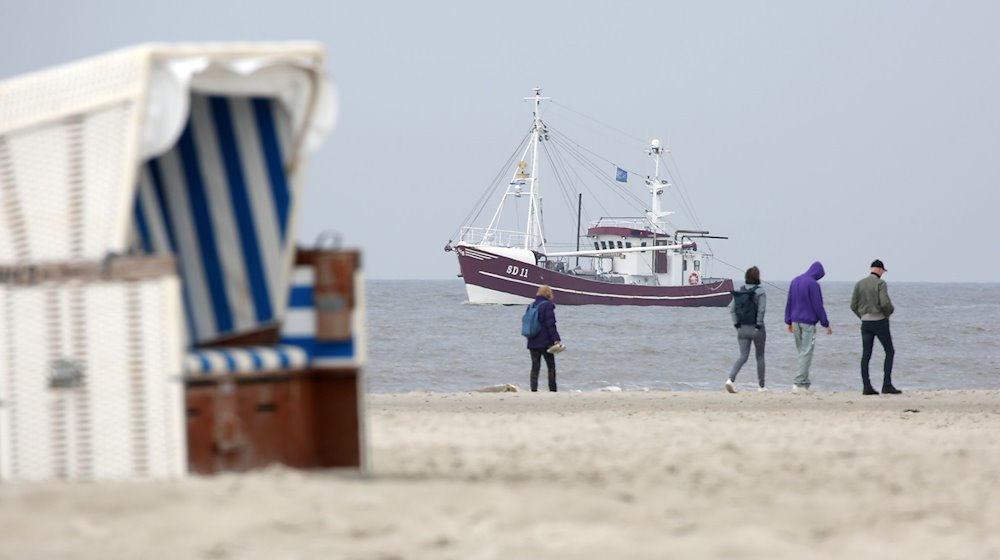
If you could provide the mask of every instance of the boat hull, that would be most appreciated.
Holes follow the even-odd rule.
[[[539,286],[545,283],[552,288],[558,305],[621,305],[699,307],[724,307],[731,301],[732,280],[720,279],[690,286],[650,286],[604,282],[551,270],[491,252],[488,248],[473,246],[460,246],[455,248],[469,297],[469,302],[475,304],[518,304],[532,301]]]

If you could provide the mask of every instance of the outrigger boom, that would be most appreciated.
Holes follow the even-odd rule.
[[[626,253],[631,253],[651,251],[669,251],[682,249],[684,246],[680,244],[674,245],[666,245],[628,248],[609,250],[592,250],[544,253],[543,255],[547,257],[595,256],[608,256]]]

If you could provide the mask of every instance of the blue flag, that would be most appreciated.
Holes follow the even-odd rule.
[[[616,167],[616,181],[621,182],[627,182],[628,178],[628,174],[626,170]]]

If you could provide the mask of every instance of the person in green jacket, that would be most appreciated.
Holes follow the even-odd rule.
[[[875,395],[880,394],[872,387],[869,376],[869,364],[873,349],[874,339],[877,337],[885,352],[884,371],[882,394],[898,394],[902,392],[893,386],[891,378],[894,356],[894,349],[890,333],[889,316],[895,311],[889,297],[886,282],[880,278],[886,271],[882,261],[877,259],[872,262],[870,275],[856,283],[852,294],[851,309],[862,321],[861,329],[863,348],[861,360],[861,373],[864,395]]]

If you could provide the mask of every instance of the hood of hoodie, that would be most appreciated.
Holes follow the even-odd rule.
[[[821,279],[825,276],[825,271],[823,266],[820,261],[815,261],[809,268],[806,273],[811,277],[817,281]]]

